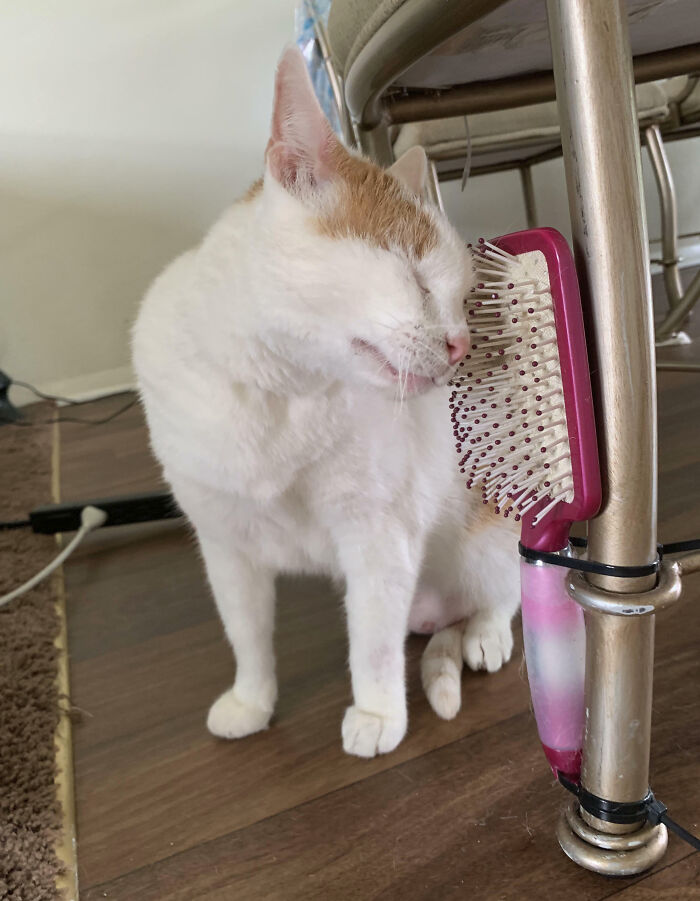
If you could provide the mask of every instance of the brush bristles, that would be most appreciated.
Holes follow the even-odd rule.
[[[519,519],[546,498],[532,525],[539,523],[560,502],[573,500],[573,479],[561,373],[547,263],[542,251],[534,251],[514,256],[483,240],[474,250],[477,284],[465,305],[471,333],[471,349],[452,384],[451,412],[460,468],[470,488],[480,489],[484,503],[495,503],[496,512]]]

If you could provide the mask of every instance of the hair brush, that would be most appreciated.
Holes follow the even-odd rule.
[[[599,510],[601,491],[593,406],[582,314],[574,261],[565,238],[554,229],[542,228],[511,234],[488,242],[483,239],[472,249],[477,283],[466,303],[472,345],[453,384],[452,417],[460,468],[470,488],[481,488],[484,504],[494,504],[496,512],[521,522],[521,545],[534,551],[567,552],[571,523],[591,518]],[[552,769],[574,777],[579,773],[583,727],[585,635],[582,609],[566,594],[565,570],[542,562],[521,560],[522,620],[528,676],[539,736]]]

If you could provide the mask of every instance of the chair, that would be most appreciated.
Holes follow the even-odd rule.
[[[616,565],[644,565],[656,557],[656,413],[653,332],[646,222],[641,196],[639,133],[632,86],[686,75],[700,69],[700,19],[695,0],[470,0],[333,0],[327,31],[337,82],[359,145],[381,165],[392,162],[397,127],[426,122],[468,116],[474,149],[478,135],[476,116],[521,108],[555,101],[567,180],[575,254],[586,314],[595,382],[597,421],[606,494],[600,514],[588,524],[590,558]],[[586,703],[590,716],[584,745],[583,788],[600,798],[618,802],[639,802],[648,790],[654,611],[662,602],[663,580],[590,576],[587,590],[605,598],[611,591],[644,600],[649,616],[618,616],[587,610],[587,670]],[[623,826],[598,819],[574,805],[560,822],[556,833],[565,852],[580,865],[607,874],[629,875],[647,869],[665,853],[664,827],[643,827],[643,815]],[[669,132],[692,127],[696,91],[685,83],[670,102]],[[525,136],[516,136],[519,114],[509,112],[509,151],[526,149]],[[682,325],[686,297],[670,311]],[[665,119],[648,123],[647,135],[657,129],[667,127]],[[552,131],[553,152],[560,141]]]

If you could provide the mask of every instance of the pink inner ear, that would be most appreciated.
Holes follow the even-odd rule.
[[[331,177],[333,171],[331,150],[336,139],[321,109],[312,87],[302,55],[297,48],[289,48],[283,55],[277,68],[271,134],[266,153],[268,166],[273,177],[287,188],[313,187]]]

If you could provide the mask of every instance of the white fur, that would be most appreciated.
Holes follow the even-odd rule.
[[[470,259],[455,232],[437,212],[429,210],[440,236],[437,246],[419,261],[396,249],[382,250],[357,238],[336,239],[320,234],[314,217],[334,201],[333,179],[302,199],[279,183],[267,170],[263,189],[255,198],[230,208],[198,247],[174,261],[156,281],[144,301],[133,335],[133,356],[153,446],[180,505],[194,525],[223,624],[237,659],[236,683],[211,708],[208,724],[214,734],[234,739],[268,726],[277,696],[273,648],[274,578],[278,572],[324,573],[345,581],[354,705],[347,710],[342,729],[345,751],[366,757],[393,750],[407,731],[403,649],[414,595],[433,602],[417,607],[419,619],[429,616],[439,627],[476,612],[477,631],[467,629],[463,648],[469,665],[495,669],[510,655],[510,620],[519,602],[515,538],[503,523],[472,535],[477,499],[468,494],[458,471],[449,418],[447,382],[454,372],[446,357],[445,334],[464,335],[463,299],[471,281]],[[443,717],[459,706],[459,681],[447,701],[430,700]],[[377,357],[358,349],[357,339],[378,350],[400,374],[397,380]]]

